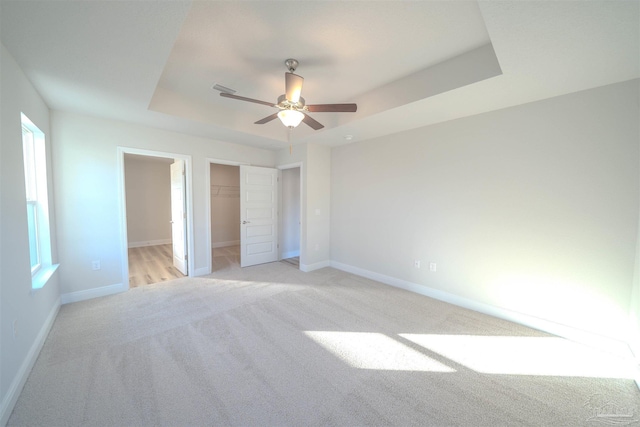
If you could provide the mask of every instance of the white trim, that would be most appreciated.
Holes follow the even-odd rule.
[[[301,161],[292,163],[275,166],[279,171],[279,192],[278,208],[281,213],[282,209],[282,188],[281,170],[299,168],[300,170],[300,234],[299,249],[298,253],[294,255],[290,255],[291,252],[283,253],[279,253],[279,260],[286,259],[291,257],[298,256],[300,260],[299,269],[304,272],[312,271],[319,268],[322,268],[329,265],[324,265],[314,269],[315,264],[308,266],[302,263],[306,258],[306,190],[305,192],[306,179],[304,175],[304,162]],[[284,227],[279,227],[278,242],[282,241],[282,236],[281,234]],[[277,220],[280,222],[280,218]]]
[[[122,262],[122,274],[125,290],[129,289],[128,279],[129,275],[127,226],[126,203],[125,171],[124,168],[124,154],[133,154],[145,156],[180,159],[185,161],[186,195],[187,200],[186,207],[187,235],[187,252],[188,276],[193,276],[194,264],[194,255],[195,247],[194,243],[193,192],[193,177],[192,156],[183,154],[157,151],[119,146],[116,148],[117,154],[118,180],[120,213],[121,256]]]
[[[300,264],[300,270],[304,272],[309,272],[323,268],[331,266],[331,261],[327,260],[323,261],[312,264],[306,265],[308,264]]]
[[[280,170],[298,168],[302,168],[303,166],[303,162],[297,162],[293,163],[276,166],[276,168]]]
[[[4,398],[0,407],[0,426],[6,425],[20,394],[37,359],[59,311],[61,303],[59,298],[54,305],[41,328],[28,353],[16,374]]]
[[[121,147],[117,147],[117,176],[118,192],[119,214],[120,238],[120,247],[122,263],[122,279],[127,278],[128,283],[129,272],[128,253],[127,221],[126,194],[126,185],[125,176],[124,157],[125,149]]]
[[[40,268],[36,274],[32,276],[32,285],[31,294],[33,295],[44,287],[49,281],[55,272],[58,268],[60,264],[55,264],[46,266]]]
[[[78,302],[99,297],[111,295],[127,291],[129,288],[128,283],[126,284],[120,283],[96,288],[61,294],[61,303],[64,304]]]
[[[331,267],[377,281],[381,283],[403,289],[448,303],[512,322],[546,332],[603,350],[624,357],[633,357],[628,344],[618,339],[604,336],[591,332],[521,313],[469,299],[440,290],[367,270],[335,261],[331,261]]]
[[[235,166],[246,165],[250,165],[250,163],[248,162],[237,161],[221,159],[211,158],[207,158],[205,159],[208,165],[209,164],[217,164]]]
[[[159,240],[142,241],[138,242],[129,242],[128,244],[128,248],[133,248],[144,247],[162,245],[166,244],[170,244],[172,243],[172,239],[161,239]]]

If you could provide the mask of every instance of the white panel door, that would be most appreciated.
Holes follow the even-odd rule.
[[[241,213],[241,267],[245,267],[265,263],[278,261],[277,244],[277,205],[278,201],[277,194],[277,182],[278,173],[277,169],[240,165],[240,191],[241,199],[240,203]]]
[[[171,202],[173,261],[173,265],[186,276],[188,272],[187,268],[186,237],[186,220],[185,175],[185,161],[176,159],[173,164],[170,165],[171,169]]]

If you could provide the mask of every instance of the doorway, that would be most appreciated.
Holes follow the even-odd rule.
[[[209,274],[223,270],[248,267],[264,263],[279,261],[278,237],[279,229],[278,212],[279,188],[278,181],[279,173],[277,169],[253,166],[244,163],[214,159],[206,159],[211,172],[206,175],[206,181],[208,204],[207,238],[210,243],[207,247],[210,252]]]
[[[240,172],[239,166],[215,163],[210,163],[210,216],[212,263],[212,272],[238,267],[240,263]]]
[[[122,241],[123,277],[126,277],[130,288],[184,277],[189,274],[188,246],[191,216],[187,198],[187,159],[164,153],[118,147],[121,183],[120,189],[122,228]]]
[[[278,169],[238,164],[220,163],[211,161],[209,179],[210,194],[209,194],[211,254],[211,272],[218,272],[222,270],[241,268],[278,261],[279,257],[278,244]]]
[[[280,235],[280,259],[298,268],[300,267],[301,227],[301,169],[299,165],[291,167],[281,168],[281,180]]]

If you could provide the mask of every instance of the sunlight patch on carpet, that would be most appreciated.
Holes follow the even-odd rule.
[[[317,343],[353,368],[381,370],[438,372],[455,372],[455,370],[383,334],[377,333],[351,332],[323,331],[305,331],[305,334]]]
[[[558,337],[493,336],[469,335],[407,334],[398,334],[402,337],[480,373],[495,374],[556,376],[633,379],[635,371],[631,361],[618,356]]]

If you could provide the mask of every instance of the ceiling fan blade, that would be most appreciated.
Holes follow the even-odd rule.
[[[255,122],[254,124],[264,124],[269,122],[277,118],[278,117],[278,113],[274,113],[274,114],[268,116],[260,120]]]
[[[304,114],[303,122],[315,130],[318,130],[324,127],[323,125],[311,117],[306,114]]]
[[[285,75],[285,93],[286,99],[290,102],[295,104],[295,103],[299,102],[301,96],[301,92],[303,84],[304,78],[288,71]]]
[[[264,105],[274,107],[278,107],[273,103],[267,102],[245,97],[239,96],[233,94],[222,92],[221,91],[220,96],[228,98],[236,99],[237,100],[250,102]]]
[[[354,103],[346,103],[344,104],[323,104],[307,105],[308,111],[313,112],[357,112],[357,105]]]

